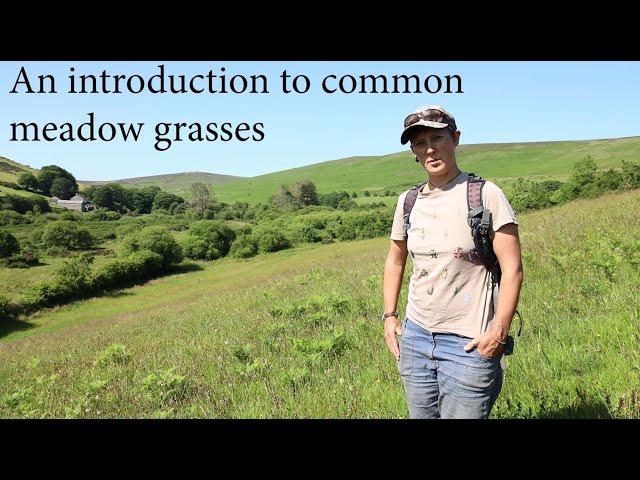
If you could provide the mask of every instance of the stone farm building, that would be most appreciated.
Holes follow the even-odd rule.
[[[77,194],[68,200],[62,200],[55,196],[51,197],[50,201],[49,201],[51,205],[82,212],[92,210],[93,208],[89,201]]]

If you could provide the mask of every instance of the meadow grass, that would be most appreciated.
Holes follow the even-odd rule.
[[[382,270],[389,239],[380,239],[307,246],[241,261],[228,259],[202,264],[204,270],[156,279],[144,285],[43,312],[28,318],[0,340],[0,417],[178,418],[405,418],[407,413],[395,360],[385,347],[380,319]],[[526,323],[513,355],[508,357],[503,390],[491,416],[498,418],[638,418],[640,382],[640,295],[639,190],[579,201],[519,216],[525,271],[520,307]],[[406,300],[406,281],[399,306],[403,311]]]

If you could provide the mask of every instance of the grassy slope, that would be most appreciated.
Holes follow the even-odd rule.
[[[381,306],[381,272],[388,242],[385,238],[305,248],[265,255],[246,261],[225,260],[208,264],[203,271],[158,279],[115,295],[85,301],[36,315],[0,342],[0,416],[147,417],[404,417],[406,413],[396,367],[383,342],[378,316]],[[514,356],[508,358],[505,385],[494,411],[496,417],[640,417],[637,401],[640,384],[636,366],[640,363],[638,290],[638,253],[640,191],[609,195],[596,201],[585,200],[520,216],[526,278],[519,305],[526,322]],[[293,346],[292,339],[324,341],[335,348],[320,355]],[[113,343],[125,344],[125,355],[112,355],[104,365],[94,361]],[[344,345],[330,341],[334,328],[345,332],[348,340]],[[314,299],[322,311],[307,316],[302,309]],[[288,313],[277,316],[277,307],[288,308]]]
[[[241,179],[242,177],[201,172],[186,172],[180,173],[131,178],[118,180],[112,182],[100,181],[79,181],[79,184],[84,185],[111,183],[118,183],[127,186],[143,187],[150,185],[156,185],[168,192],[180,195],[188,198],[190,195],[190,188],[193,183],[203,183],[213,185],[218,185]]]
[[[7,158],[0,156],[0,181],[12,182],[15,183],[17,179],[17,175],[21,172],[26,172],[31,173],[35,175],[37,172],[37,170],[30,167],[13,161]]]
[[[565,179],[571,171],[573,164],[587,155],[592,155],[600,167],[619,167],[621,160],[640,161],[640,136],[620,139],[565,142],[463,145],[458,149],[458,158],[461,168],[495,181],[508,191],[508,181],[520,176],[560,179]],[[315,182],[319,192],[324,193],[336,190],[356,191],[360,194],[366,190],[377,192],[389,189],[397,193],[422,180],[425,175],[408,151],[384,156],[370,157],[355,157],[316,164],[232,182],[214,187],[215,193],[219,199],[228,202],[238,201],[259,202],[265,200],[276,191],[281,184],[291,184],[300,180],[309,179]]]

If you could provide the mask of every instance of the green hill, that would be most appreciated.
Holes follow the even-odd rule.
[[[0,156],[0,181],[15,183],[17,179],[17,175],[23,172],[31,173],[35,175],[37,172],[37,170],[30,167],[11,160],[7,158]]]
[[[17,182],[17,178],[19,174],[24,172],[28,173],[37,174],[38,170],[11,160],[5,157],[0,156],[0,192],[0,196],[9,194],[14,195],[30,197],[31,196],[41,196],[41,195],[23,190],[14,189],[9,185],[2,185],[1,183],[5,182],[9,184],[14,184]]]
[[[109,183],[117,183],[128,186],[142,187],[152,185],[156,185],[165,191],[183,196],[188,198],[190,195],[190,188],[193,183],[203,183],[211,185],[219,185],[244,178],[242,177],[202,172],[184,172],[182,173],[148,176],[123,179],[111,181],[85,181],[79,180],[78,183],[82,185],[99,185]]]
[[[473,172],[497,183],[508,192],[511,181],[518,177],[565,180],[568,176],[575,162],[591,154],[600,168],[619,167],[621,160],[640,161],[640,136],[614,139],[578,141],[460,145],[457,156],[459,165],[464,170]],[[412,154],[408,151],[381,156],[353,157],[320,163],[235,181],[213,188],[218,199],[226,202],[243,201],[254,203],[263,201],[276,192],[280,184],[291,184],[300,180],[309,179],[315,182],[319,193],[344,190],[361,194],[366,190],[373,192],[383,192],[389,190],[397,193],[421,181],[425,176],[419,165],[413,161]]]
[[[362,194],[365,190],[381,195],[387,190],[397,193],[424,179],[425,175],[409,151],[380,156],[360,156],[328,161],[311,165],[248,178],[202,172],[190,172],[123,179],[112,181],[125,185],[137,186],[156,185],[166,191],[189,198],[191,184],[199,182],[214,185],[214,194],[219,200],[227,202],[244,201],[255,203],[265,201],[283,184],[292,184],[301,180],[309,179],[315,182],[319,193],[344,190],[359,193],[359,201],[363,201]],[[640,137],[625,138],[572,141],[461,145],[458,150],[458,163],[463,170],[471,171],[497,183],[509,194],[511,182],[518,177],[565,180],[569,175],[574,163],[588,155],[593,157],[600,168],[619,168],[621,160],[640,161]],[[0,180],[14,182],[19,171],[38,172],[31,168],[4,158],[0,156]],[[112,183],[111,181],[79,181],[80,185]]]

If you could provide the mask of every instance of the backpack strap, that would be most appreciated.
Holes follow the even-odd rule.
[[[412,187],[407,194],[404,201],[403,210],[403,230],[406,234],[410,227],[409,217],[412,210],[415,204],[419,191],[427,182],[423,182],[419,184]]]
[[[482,191],[485,181],[482,177],[475,176],[473,173],[469,173],[469,178],[467,184],[467,199],[468,209],[467,222],[471,229],[471,233],[476,247],[476,252],[484,265],[492,273],[500,268],[492,248],[492,244],[490,236],[491,220],[491,212],[482,205]],[[493,280],[499,282],[499,274],[497,271],[497,277]]]
[[[468,219],[468,223],[472,230],[472,235],[477,246],[480,254],[479,256],[485,266],[491,272],[492,286],[492,299],[494,311],[496,313],[498,304],[499,286],[501,275],[501,269],[493,250],[490,235],[491,223],[492,225],[491,212],[487,209],[485,209],[482,203],[482,189],[485,183],[484,179],[470,172],[467,187]],[[515,313],[519,319],[519,329],[517,335],[520,336],[523,324],[523,320],[520,312],[516,309]]]
[[[485,181],[482,177],[476,176],[472,173],[468,173],[469,177],[467,184],[467,193],[468,215],[467,220],[469,225],[473,230],[477,223],[481,234],[481,235],[486,236],[489,232],[491,224],[491,211],[484,209],[482,202],[482,191]],[[475,217],[479,219],[479,223],[474,221]]]

